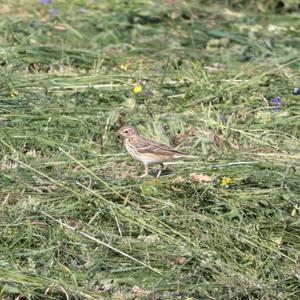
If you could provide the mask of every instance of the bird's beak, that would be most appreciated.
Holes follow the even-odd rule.
[[[118,137],[122,137],[121,136],[120,130],[116,130],[118,131],[114,134]]]

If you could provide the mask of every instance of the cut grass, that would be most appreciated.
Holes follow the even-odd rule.
[[[300,156],[299,99],[290,92],[299,83],[299,47],[297,30],[300,24],[294,14],[278,15],[245,11],[233,12],[212,4],[200,9],[197,1],[166,2],[164,6],[152,1],[127,3],[118,1],[96,2],[77,1],[70,4],[61,2],[44,5],[32,1],[32,6],[10,2],[2,7],[8,14],[1,17],[0,162],[0,297],[7,299],[65,298],[70,299],[187,299],[299,299],[299,194]],[[171,144],[200,158],[170,165],[170,172],[158,179],[151,176],[142,180],[132,179],[130,175],[140,172],[143,167],[127,155],[115,134],[117,127],[128,123],[135,124],[141,133],[162,142]],[[280,111],[274,111],[271,98],[281,96]],[[134,93],[133,88],[139,82],[142,86],[142,93]],[[156,175],[156,166],[150,169]]]

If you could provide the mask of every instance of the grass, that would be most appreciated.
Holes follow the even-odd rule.
[[[80,1],[69,3],[55,1],[44,5],[34,1],[21,2],[7,1],[1,4],[0,29],[1,33],[0,72],[0,299],[298,299],[300,295],[299,235],[300,117],[299,97],[290,92],[299,85],[299,36],[300,18],[290,5],[282,13],[266,12],[261,5],[258,12],[247,8],[207,2],[200,7],[197,1],[166,1],[162,6],[153,1]],[[154,177],[158,169],[154,166],[150,177],[137,181],[130,176],[142,171],[142,166],[129,157],[115,134],[117,128],[128,123],[136,125],[141,133],[174,146],[200,158],[176,163],[159,180]],[[282,101],[279,109],[273,108],[271,99],[279,95]],[[133,91],[137,84],[143,85],[140,94]],[[273,5],[268,1],[267,10]]]

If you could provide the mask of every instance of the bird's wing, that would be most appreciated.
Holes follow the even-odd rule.
[[[176,155],[185,155],[184,153],[177,150],[167,145],[159,143],[150,139],[145,138],[140,136],[138,136],[137,138],[136,136],[134,143],[138,149],[139,153],[155,153],[159,155],[166,155],[168,156],[173,154]]]

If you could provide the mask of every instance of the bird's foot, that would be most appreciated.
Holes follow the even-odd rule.
[[[163,175],[167,175],[171,173],[172,171],[168,168],[169,167],[165,165],[161,165],[161,168],[158,172],[156,176],[156,178],[159,178],[163,173]]]
[[[162,172],[162,169],[160,169],[156,176],[156,178],[159,178]]]

